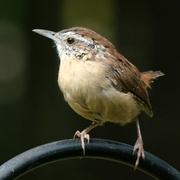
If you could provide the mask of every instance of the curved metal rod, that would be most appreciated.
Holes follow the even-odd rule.
[[[32,170],[40,166],[56,161],[68,159],[87,158],[92,158],[103,159],[117,162],[125,164],[133,167],[136,160],[136,155],[138,154],[132,155],[133,147],[129,145],[109,140],[97,139],[91,139],[89,144],[86,144],[86,155],[83,155],[83,151],[81,145],[80,139],[71,139],[67,140],[63,140],[50,143],[36,147],[25,152],[11,159],[0,166],[0,180],[10,180],[15,179]],[[139,165],[137,169],[142,171],[155,178],[155,179],[172,180],[180,180],[180,173],[174,168],[162,160],[155,156],[147,152],[144,153],[146,157],[145,161],[141,159]]]

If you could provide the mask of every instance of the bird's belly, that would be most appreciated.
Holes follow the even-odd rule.
[[[137,117],[140,112],[135,101],[130,93],[128,94],[116,92],[113,93],[111,88],[110,92],[104,91],[106,92],[100,92],[96,91],[95,90],[93,94],[87,90],[87,94],[84,94],[81,98],[79,97],[75,97],[73,94],[65,93],[64,96],[66,100],[75,112],[87,119],[94,121],[108,122],[107,121],[123,124],[121,125],[123,125],[130,122]]]
[[[98,68],[97,72],[95,68],[93,71],[96,71],[94,76],[92,72],[90,73],[86,67],[81,67],[81,74],[76,72],[79,67],[74,67],[75,71],[73,72],[66,72],[67,66],[65,69],[64,67],[59,71],[58,83],[64,95],[65,99],[74,111],[83,117],[90,120],[95,121],[101,121],[102,123],[108,121],[122,124],[123,125],[131,121],[138,115],[140,111],[136,102],[133,97],[133,94],[129,93],[124,93],[116,90],[111,84],[108,79],[106,79],[102,68]],[[77,63],[74,65],[77,66]]]

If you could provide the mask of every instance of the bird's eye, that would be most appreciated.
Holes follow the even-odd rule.
[[[68,44],[70,44],[74,43],[74,38],[69,38],[71,37],[67,38],[67,40],[66,40]]]

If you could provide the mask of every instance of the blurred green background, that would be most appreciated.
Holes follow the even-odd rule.
[[[144,114],[140,115],[140,122],[144,143],[145,150],[161,158],[180,171],[180,120],[179,116],[180,108],[179,104],[180,98],[180,58],[179,44],[180,38],[179,34],[180,26],[179,1],[155,0],[148,1],[142,0],[133,1],[123,0],[93,0],[89,1],[79,0],[57,0],[51,1],[37,0],[0,0],[0,164],[21,153],[31,148],[54,141],[72,138],[76,130],[82,130],[91,124],[91,122],[82,118],[75,113],[73,111],[64,100],[62,94],[59,90],[57,83],[57,76],[59,65],[59,60],[53,42],[32,32],[36,28],[57,31],[75,26],[82,26],[90,28],[109,39],[116,47],[121,54],[122,54],[142,71],[153,70],[162,70],[166,75],[153,84],[150,94],[151,103],[154,111],[154,115],[153,119]],[[146,175],[127,166],[116,163],[101,160],[89,159],[80,159],[57,162],[37,169],[27,174],[20,178],[21,180],[40,179],[46,180],[51,179],[84,179],[89,180],[104,179],[153,179]],[[103,126],[96,128],[90,133],[91,137],[108,139],[122,142],[133,145],[136,140],[136,131],[135,122],[122,127],[115,124],[108,123]]]

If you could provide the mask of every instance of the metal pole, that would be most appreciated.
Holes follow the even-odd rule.
[[[97,139],[91,139],[89,144],[86,144],[86,153],[87,154],[83,155],[83,151],[81,145],[80,139],[71,139],[58,141],[39,146],[29,150],[21,154],[20,154],[6,162],[0,166],[0,180],[10,180],[15,179],[32,170],[40,166],[58,161],[67,159],[88,158],[92,158],[103,159],[117,162],[125,164],[133,167],[132,170],[133,170],[136,159],[137,154],[132,154],[133,150],[133,146],[109,140]],[[145,161],[141,158],[140,163],[136,169],[144,172],[151,176],[155,179],[172,180],[180,180],[180,173],[174,168],[162,160],[155,156],[145,151],[145,157],[146,157]]]

